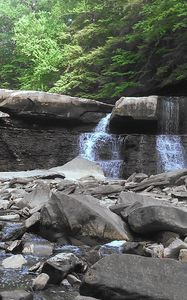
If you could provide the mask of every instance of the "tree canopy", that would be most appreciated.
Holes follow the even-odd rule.
[[[148,93],[152,91],[159,91],[167,87],[174,86],[180,83],[187,83],[187,0],[79,0],[0,0],[0,84],[2,88],[41,90],[68,94],[102,100],[118,99],[122,95],[130,95]]]

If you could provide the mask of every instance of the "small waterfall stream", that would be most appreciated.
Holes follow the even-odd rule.
[[[172,170],[181,169],[185,167],[184,149],[181,138],[178,134],[179,124],[179,102],[170,98],[163,101],[162,113],[161,128],[161,132],[164,134],[156,136],[156,148],[158,152],[160,160],[162,171],[168,171]]]
[[[111,114],[108,114],[106,117],[102,118],[92,133],[85,133],[81,134],[79,142],[80,155],[88,160],[97,162],[102,168],[106,176],[112,178],[120,178],[120,169],[122,165],[123,160],[120,160],[119,149],[119,144],[116,136],[108,133],[107,130],[108,125]]]

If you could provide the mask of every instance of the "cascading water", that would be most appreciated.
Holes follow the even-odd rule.
[[[120,160],[119,151],[119,144],[116,136],[108,133],[107,130],[108,124],[111,114],[108,114],[106,117],[102,118],[92,133],[85,133],[81,134],[79,142],[80,151],[80,155],[85,158],[89,160],[97,162],[102,168],[104,172],[107,177],[116,178],[120,178],[120,169],[122,164],[122,160]]]
[[[181,136],[177,135],[179,127],[179,102],[172,99],[167,99],[163,101],[162,113],[161,130],[164,134],[156,137],[156,148],[159,154],[162,171],[167,171],[185,168],[184,149],[182,143]]]

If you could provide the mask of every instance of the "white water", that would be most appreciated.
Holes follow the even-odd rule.
[[[156,142],[157,151],[158,151],[162,168],[163,171],[168,171],[180,169],[185,168],[184,149],[183,145],[182,144],[181,137],[176,135],[161,135],[157,137]]]
[[[156,137],[156,148],[158,152],[160,160],[162,171],[169,171],[174,170],[181,169],[185,167],[184,149],[181,137],[177,135],[179,128],[179,102],[171,98],[164,101],[163,105],[162,114],[162,124],[161,129],[164,134]]]
[[[111,114],[108,114],[106,117],[102,118],[92,133],[85,133],[81,134],[79,142],[80,151],[80,155],[85,158],[89,160],[97,162],[102,168],[104,172],[107,177],[116,178],[120,178],[120,169],[122,164],[122,160],[120,160],[118,142],[117,144],[116,136],[109,134],[107,131],[108,124]]]

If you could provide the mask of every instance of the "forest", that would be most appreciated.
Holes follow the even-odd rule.
[[[59,93],[105,101],[113,101],[124,95],[147,95],[151,93],[185,94],[187,86],[187,0],[181,0],[71,0],[0,0],[0,82],[1,88],[28,90],[40,90]]]

